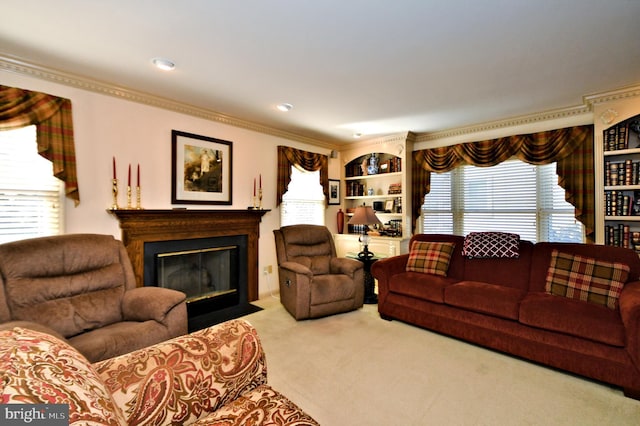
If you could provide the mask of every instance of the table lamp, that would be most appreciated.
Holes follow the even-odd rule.
[[[354,225],[363,225],[363,232],[359,239],[359,240],[363,245],[363,250],[358,253],[358,257],[366,259],[372,258],[375,254],[368,250],[368,245],[370,241],[370,238],[368,234],[368,225],[382,225],[382,223],[375,214],[371,206],[363,206],[365,205],[356,207],[355,212],[347,224]]]

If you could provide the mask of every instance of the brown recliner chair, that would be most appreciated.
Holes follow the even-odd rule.
[[[359,260],[336,257],[335,245],[330,231],[325,226],[311,225],[291,225],[274,230],[279,277],[280,300],[290,314],[297,320],[320,317],[354,310],[363,306],[364,290],[364,278],[363,265]]]
[[[47,332],[63,338],[92,362],[113,357],[187,333],[188,325],[185,295],[179,291],[157,287],[137,287],[130,260],[122,242],[109,235],[85,234],[70,234],[57,236],[28,239],[0,245],[0,328],[5,329],[20,326]]]

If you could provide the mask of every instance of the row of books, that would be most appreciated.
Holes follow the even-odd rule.
[[[640,215],[640,191],[634,191],[634,197],[622,191],[610,190],[612,191],[605,191],[605,216],[633,216]]]
[[[603,131],[604,149],[606,151],[613,151],[618,150],[625,149],[629,148],[629,133],[628,122],[626,121],[611,127]]]
[[[604,186],[629,185],[636,185],[640,184],[640,161],[634,161],[628,159],[623,162],[617,162],[605,161],[604,182]]]
[[[640,251],[640,232],[631,232],[629,225],[620,224],[616,225],[609,225],[605,226],[605,243],[606,245],[622,247],[634,249],[636,251]]]
[[[378,166],[378,174],[400,172],[402,171],[401,158],[399,157],[395,157],[385,161],[381,161]],[[365,159],[363,163],[353,162],[350,163],[345,166],[345,177],[357,177],[367,175],[367,164]]]

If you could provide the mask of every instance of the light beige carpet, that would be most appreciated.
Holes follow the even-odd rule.
[[[431,425],[640,425],[640,402],[624,397],[620,390],[582,378],[523,361],[396,321],[389,322],[379,318],[376,305],[367,305],[361,310],[320,319],[296,322],[272,296],[254,303],[265,310],[243,317],[256,327],[266,352],[269,383],[296,403],[324,426]]]

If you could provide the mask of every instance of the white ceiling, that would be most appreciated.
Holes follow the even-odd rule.
[[[40,65],[159,96],[324,141],[338,143],[351,141],[354,132],[362,133],[364,137],[408,131],[426,133],[582,104],[582,96],[640,83],[640,0],[173,0],[2,0],[0,7],[0,56],[15,57]],[[152,57],[167,57],[178,65],[171,73],[152,68]],[[293,110],[285,114],[274,108],[283,101],[295,105]]]

